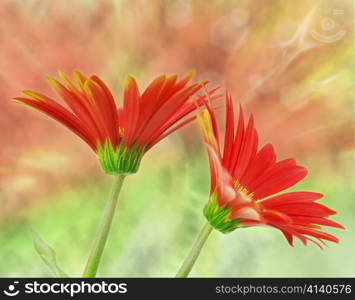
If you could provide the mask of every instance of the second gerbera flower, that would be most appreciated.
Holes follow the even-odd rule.
[[[306,169],[297,165],[294,159],[277,160],[272,144],[267,144],[258,150],[258,135],[254,125],[253,116],[250,116],[249,121],[245,124],[242,108],[240,106],[239,119],[235,122],[232,98],[227,94],[226,99],[226,122],[224,139],[222,143],[219,135],[216,117],[211,107],[206,102],[206,108],[198,117],[208,152],[210,166],[211,184],[209,199],[204,208],[204,214],[208,222],[203,227],[199,233],[189,253],[177,273],[176,277],[187,277],[191,270],[203,246],[213,229],[226,233],[233,231],[239,227],[260,226],[269,226],[279,229],[292,246],[294,237],[298,238],[306,245],[308,240],[321,247],[325,244],[324,240],[338,242],[337,238],[330,234],[323,232],[321,226],[344,227],[326,218],[336,212],[325,206],[315,202],[324,195],[305,191],[276,194],[294,185],[305,177],[307,173]]]
[[[313,242],[322,247],[323,240],[338,242],[337,237],[321,231],[321,225],[343,228],[342,226],[326,218],[337,213],[329,208],[315,201],[323,197],[323,194],[305,191],[287,193],[274,195],[296,184],[307,175],[307,170],[303,167],[297,165],[293,158],[277,161],[272,144],[267,144],[258,150],[258,135],[254,125],[253,115],[249,117],[249,121],[245,124],[243,112],[240,107],[239,117],[235,127],[233,104],[230,96],[226,96],[226,124],[223,150],[221,144],[214,112],[208,105],[203,114],[197,117],[202,128],[205,141],[207,146],[210,164],[211,184],[210,199],[204,208],[204,214],[211,225],[216,229],[224,233],[232,231],[238,227],[246,227],[258,225],[271,226],[281,230],[290,244],[293,245],[293,237],[299,238],[305,245],[309,241]]]

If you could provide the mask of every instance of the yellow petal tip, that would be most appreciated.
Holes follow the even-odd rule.
[[[193,69],[188,72],[187,73],[185,77],[190,78],[194,77],[196,75],[196,71],[197,70]]]
[[[129,88],[129,86],[133,83],[135,83],[135,78],[131,75],[127,75],[124,83],[124,87],[125,89]]]
[[[50,76],[47,76],[46,79],[51,86],[57,89],[58,87],[58,83],[56,79]]]

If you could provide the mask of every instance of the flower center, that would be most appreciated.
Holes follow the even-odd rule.
[[[238,179],[234,181],[233,186],[236,192],[239,192],[250,198],[251,201],[254,195],[253,193],[248,191],[246,188],[241,185]]]
[[[237,179],[233,185],[236,192],[236,196],[231,202],[229,206],[231,207],[232,211],[230,216],[232,219],[236,218],[246,220],[260,221],[260,216],[259,211],[260,211],[258,203],[253,199],[254,194],[241,185]]]

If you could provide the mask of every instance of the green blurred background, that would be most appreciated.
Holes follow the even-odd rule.
[[[80,1],[14,1],[0,1],[0,41],[2,48],[0,59],[0,106],[0,276],[43,277],[52,275],[34,251],[29,231],[33,227],[57,251],[59,265],[71,276],[80,276],[86,260],[89,247],[108,195],[112,179],[101,172],[95,157],[85,145],[69,131],[40,114],[29,111],[8,101],[22,89],[32,89],[51,93],[42,77],[60,70],[70,72],[77,69],[101,76],[108,83],[119,103],[124,76],[131,73],[138,78],[141,88],[154,76],[163,73],[183,73],[196,68],[199,79],[210,79],[211,86],[220,85],[229,89],[237,102],[242,102],[246,110],[254,113],[262,142],[273,142],[280,157],[294,157],[310,171],[310,175],[293,189],[316,191],[326,195],[321,201],[339,212],[331,218],[345,226],[345,230],[325,229],[340,238],[340,244],[331,244],[323,251],[314,245],[304,246],[297,241],[294,248],[290,247],[280,232],[271,228],[257,228],[239,229],[230,234],[212,233],[190,276],[213,277],[334,277],[355,276],[355,235],[354,138],[353,5],[352,1],[293,1],[271,0],[229,1],[225,0],[199,1],[186,0]],[[209,194],[209,167],[197,124],[192,124],[180,132],[161,142],[145,156],[139,172],[126,180],[119,202],[119,208],[99,272],[102,277],[173,277],[185,256],[204,221],[202,210]]]

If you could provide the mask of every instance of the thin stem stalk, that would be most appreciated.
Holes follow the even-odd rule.
[[[110,230],[115,213],[119,195],[122,187],[125,176],[123,175],[117,175],[114,181],[110,197],[107,203],[105,208],[98,228],[91,247],[89,255],[83,275],[84,278],[94,278],[96,275],[102,256],[106,243]]]
[[[190,251],[184,261],[176,275],[176,278],[186,278],[189,274],[194,265],[207,239],[211,232],[212,232],[213,228],[208,222],[206,222],[197,236]]]

